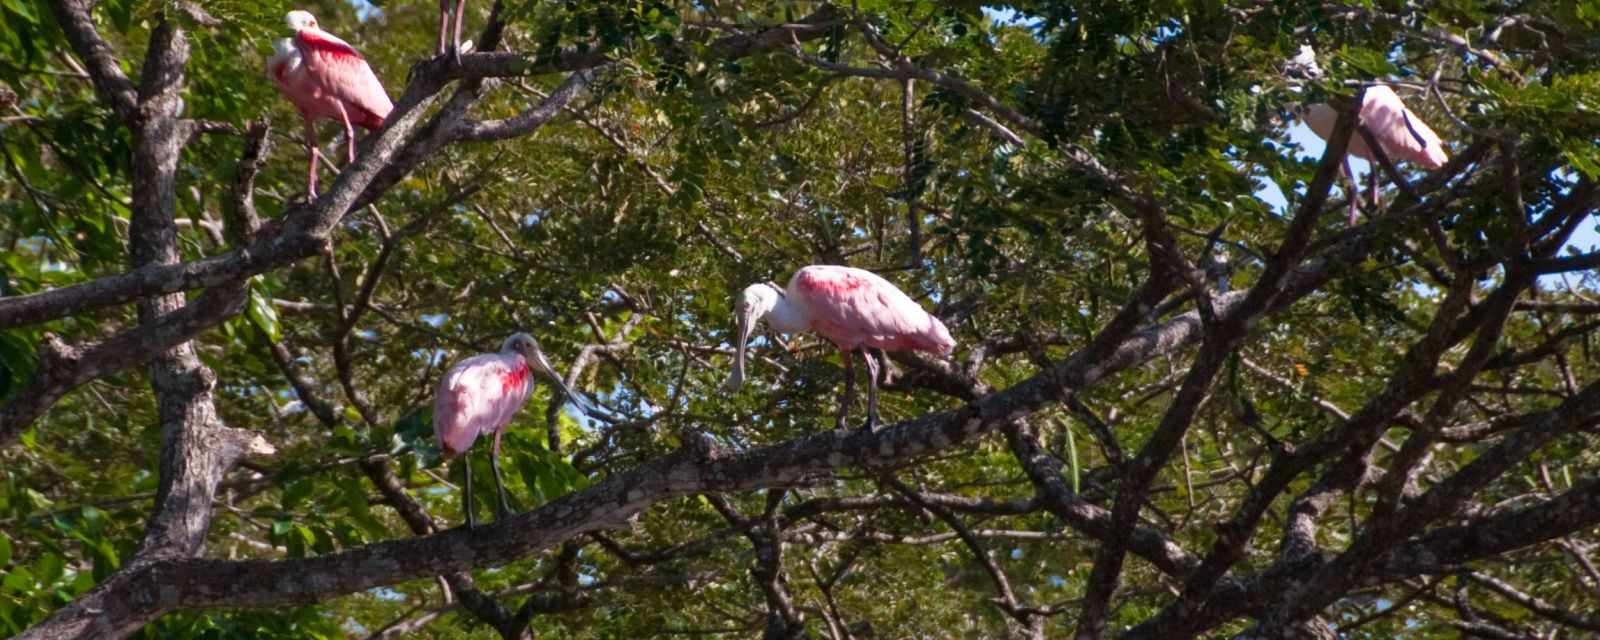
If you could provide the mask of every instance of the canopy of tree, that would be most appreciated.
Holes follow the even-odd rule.
[[[1119,638],[1564,638],[1600,635],[1600,377],[1600,253],[1594,250],[1600,171],[1600,4],[1590,0],[996,2],[470,1],[462,62],[435,55],[438,3],[251,0],[3,0],[0,28],[0,633],[26,638],[418,637]],[[877,432],[832,429],[844,365],[833,345],[806,335],[757,338],[742,391],[718,390],[730,366],[735,292],[822,262],[882,273],[949,326],[958,344],[951,358],[895,353]],[[596,411],[581,414],[539,387],[505,436],[507,482],[519,514],[493,522],[494,491],[478,491],[479,528],[460,528],[463,465],[489,479],[487,446],[447,463],[432,443],[432,389],[449,362],[494,348],[513,331],[529,331]],[[301,118],[263,72],[287,10],[301,7],[364,53],[396,104],[350,165],[325,122],[320,197],[307,198]],[[1393,87],[1447,142],[1452,161],[1434,172],[1377,158],[1382,193],[1348,226],[1344,149],[1374,134],[1356,123],[1355,100],[1375,81]],[[1320,102],[1341,112],[1327,145],[1305,134],[1297,113]],[[1315,47],[1323,75],[1292,80],[1283,66],[1305,43]]]

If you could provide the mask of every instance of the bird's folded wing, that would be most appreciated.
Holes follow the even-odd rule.
[[[356,112],[351,114],[352,122],[369,129],[380,128],[393,106],[379,80],[366,61],[354,48],[335,37],[303,31],[296,38],[296,43],[312,64],[327,92],[354,107]]]
[[[848,333],[886,348],[924,348],[922,337],[930,330],[930,318],[926,311],[887,280],[864,270],[843,268],[809,268],[796,275],[795,288],[811,315],[813,324],[825,334]]]

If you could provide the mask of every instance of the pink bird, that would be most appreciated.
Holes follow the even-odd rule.
[[[1425,123],[1407,108],[1399,96],[1388,86],[1376,85],[1365,90],[1358,121],[1368,129],[1390,159],[1414,162],[1430,170],[1438,169],[1448,162],[1449,158],[1438,135]],[[1337,118],[1337,112],[1327,104],[1315,104],[1308,109],[1305,118],[1310,129],[1325,140],[1331,135]],[[1352,137],[1347,149],[1350,154],[1369,161],[1375,159],[1364,138],[1358,135]]]
[[[1391,160],[1412,162],[1430,170],[1438,169],[1448,162],[1449,158],[1438,135],[1410,109],[1390,87],[1375,84],[1366,89],[1358,116],[1358,125],[1366,128]],[[1331,136],[1338,117],[1337,111],[1327,104],[1315,104],[1305,109],[1304,118],[1309,128],[1325,141]],[[1308,46],[1302,46],[1299,53],[1285,68],[1290,74],[1310,78],[1320,77],[1321,72],[1315,61],[1315,52]],[[1376,159],[1359,130],[1348,141],[1347,152],[1370,162]],[[1375,163],[1368,172],[1372,201],[1377,206],[1377,167]],[[1355,224],[1356,202],[1354,196],[1350,197],[1349,224]],[[1346,159],[1343,169],[1352,182],[1354,175]]]
[[[877,428],[877,395],[880,373],[885,367],[883,351],[919,350],[940,355],[949,354],[956,344],[944,324],[884,278],[865,270],[843,266],[815,265],[799,269],[784,290],[766,282],[745,287],[736,309],[736,356],[733,370],[723,389],[735,391],[743,384],[747,341],[762,318],[772,328],[785,333],[812,331],[831,341],[841,352],[847,377],[835,428],[843,431],[849,406],[854,396],[854,372],[851,353],[860,350],[870,372],[869,385],[867,431]]]
[[[355,162],[355,125],[371,131],[381,128],[393,105],[375,74],[362,56],[346,42],[319,28],[315,18],[306,11],[297,10],[287,13],[286,20],[295,37],[275,42],[275,54],[268,62],[268,73],[283,94],[297,107],[305,122],[305,143],[308,155],[308,194],[316,196],[318,155],[315,122],[320,119],[336,120],[344,125],[347,142],[347,162]]]
[[[499,463],[500,435],[530,395],[534,383],[529,374],[535,374],[557,387],[566,397],[581,405],[579,397],[571,391],[545,358],[534,338],[525,333],[516,333],[506,339],[498,353],[476,355],[462,360],[450,368],[439,383],[434,404],[433,425],[438,443],[445,457],[450,458],[469,450],[481,434],[492,433],[494,437],[490,458],[498,494],[497,519],[511,512],[503,484]],[[476,525],[473,513],[471,465],[469,461],[465,466],[465,493],[463,507],[469,529]]]

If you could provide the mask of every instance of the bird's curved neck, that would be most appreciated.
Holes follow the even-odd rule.
[[[283,81],[287,75],[301,66],[303,59],[298,50],[292,49],[285,51],[280,51],[268,60],[269,76],[279,81]]]
[[[766,320],[769,326],[778,331],[788,333],[796,333],[808,330],[810,324],[802,310],[788,296],[780,295],[772,308],[766,315]]]

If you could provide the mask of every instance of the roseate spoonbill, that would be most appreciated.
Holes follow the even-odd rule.
[[[569,399],[581,406],[582,402],[565,383],[542,354],[535,339],[526,333],[515,333],[506,339],[497,353],[475,355],[461,360],[449,369],[439,383],[434,404],[433,425],[438,443],[446,459],[465,453],[482,433],[493,433],[491,464],[498,494],[497,519],[510,512],[499,465],[500,439],[502,432],[529,396],[534,383],[529,374],[538,376],[556,387]],[[471,464],[465,465],[464,506],[468,528],[476,525],[473,513]]]
[[[886,367],[883,351],[918,350],[941,355],[950,353],[956,343],[945,326],[894,285],[870,271],[843,266],[817,265],[804,267],[794,274],[785,290],[764,282],[745,287],[736,308],[736,353],[733,371],[723,388],[730,392],[742,386],[748,338],[763,318],[772,329],[787,333],[812,331],[831,341],[840,350],[847,376],[835,428],[843,431],[848,410],[854,395],[853,352],[860,351],[869,371],[867,431],[875,430],[878,421],[877,396],[880,372]]]
[[[296,10],[287,13],[286,22],[296,36],[275,42],[275,54],[268,62],[268,73],[283,94],[296,106],[305,122],[305,144],[308,155],[308,195],[316,196],[318,158],[315,122],[320,119],[336,120],[344,126],[347,142],[347,162],[355,162],[355,125],[371,131],[381,128],[393,105],[375,74],[362,56],[346,42],[319,28],[316,20],[308,11]]]
[[[453,30],[449,27],[452,23],[451,8],[452,0],[440,0],[440,9],[438,43],[438,54],[450,53],[455,64],[459,65],[461,61],[462,47],[461,38],[465,0],[454,0]]]
[[[1375,84],[1365,90],[1358,116],[1358,124],[1368,130],[1390,160],[1412,162],[1431,170],[1441,168],[1449,159],[1439,136],[1408,107],[1390,87]],[[1305,108],[1303,116],[1309,128],[1325,141],[1330,137],[1337,120],[1337,111],[1327,104],[1316,104]],[[1370,196],[1375,206],[1377,201],[1377,167],[1373,153],[1360,133],[1356,132],[1349,141],[1347,152],[1371,163],[1368,173]],[[1288,71],[1307,78],[1319,77],[1322,70],[1316,65],[1314,51],[1308,46],[1302,46],[1299,53],[1289,64]],[[1354,195],[1350,199],[1349,224],[1355,224],[1356,207]],[[1354,175],[1346,158],[1343,169],[1353,183]]]

